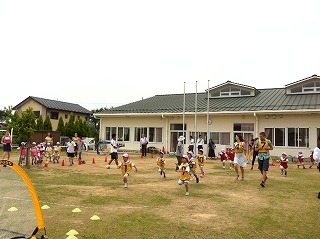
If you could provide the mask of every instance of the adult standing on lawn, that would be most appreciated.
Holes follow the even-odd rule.
[[[140,144],[141,149],[142,153],[141,151],[142,155],[140,156],[145,157],[146,157],[147,153],[147,149],[148,141],[147,136],[146,138],[144,134],[141,135]]]
[[[208,158],[213,159],[215,159],[216,158],[215,151],[216,146],[213,140],[211,139],[209,139],[208,148]]]
[[[258,141],[257,139],[255,150],[258,151],[258,159],[259,169],[262,175],[262,181],[260,184],[261,187],[265,187],[266,183],[267,178],[268,180],[267,173],[269,166],[270,155],[269,151],[274,149],[271,141],[266,138],[265,132],[260,132],[259,137]]]
[[[11,145],[12,143],[12,139],[8,130],[4,133],[6,134],[2,137],[1,142],[3,145],[3,149],[4,153],[2,159],[4,159],[7,155],[7,160],[11,159],[10,158],[11,153],[12,149]]]
[[[184,151],[184,142],[182,142],[186,139],[185,138],[182,134],[178,139],[178,141],[176,149],[176,155],[178,163],[177,162],[176,171],[180,170],[179,169],[179,165],[180,166],[182,162],[182,158]]]
[[[47,146],[48,144],[49,142],[52,148],[53,145],[53,137],[49,131],[46,137],[45,138],[45,142]]]
[[[73,142],[72,137],[69,137],[69,141],[67,143],[67,155],[69,160],[69,164],[71,167],[74,163],[75,151],[76,145],[74,141]]]
[[[194,149],[195,141],[193,137],[194,136],[190,136],[190,142],[188,147],[188,151],[190,151],[194,153]]]
[[[112,161],[116,161],[115,162],[118,167],[119,162],[118,164],[118,148],[119,148],[116,136],[116,134],[112,134],[111,147],[111,151],[110,153],[111,159],[108,163],[107,165],[107,169],[110,169],[110,164],[111,166]]]
[[[199,135],[199,138],[197,140],[197,146],[198,150],[201,149],[203,149],[204,142],[204,138],[203,140],[202,135]]]

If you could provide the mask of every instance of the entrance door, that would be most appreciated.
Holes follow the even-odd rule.
[[[174,131],[176,132],[171,132],[170,135],[171,136],[170,139],[170,151],[172,152],[176,152],[176,148],[178,139],[180,135],[184,135],[183,134],[182,130],[181,132]]]

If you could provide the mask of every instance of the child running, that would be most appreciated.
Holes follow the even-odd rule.
[[[118,166],[118,168],[121,168],[122,175],[123,177],[124,187],[127,188],[128,188],[128,178],[131,172],[132,172],[132,168],[135,168],[136,173],[137,172],[137,168],[134,163],[130,162],[129,157],[130,156],[126,153],[124,154],[123,155],[123,160]]]
[[[220,153],[219,153],[221,160],[223,168],[224,170],[225,168],[225,167],[227,159],[227,155],[225,151],[225,149],[222,149]]]
[[[190,168],[188,162],[188,157],[187,155],[183,155],[182,158],[182,162],[179,166],[178,164],[178,172],[180,172],[180,178],[178,182],[178,183],[180,186],[183,185],[185,186],[186,191],[185,195],[188,196],[190,195],[189,191],[189,187],[190,175]]]
[[[201,150],[198,150],[198,155],[196,157],[199,167],[201,171],[201,176],[199,177],[203,177],[205,176],[204,167],[204,162],[206,159],[206,158],[203,154],[203,149],[199,149]]]
[[[304,164],[304,159],[303,152],[300,150],[299,149],[298,155],[298,159],[299,163],[303,166],[303,169],[307,169],[306,168]]]
[[[313,166],[314,165],[316,164],[313,156],[314,151],[312,149],[310,152],[310,164],[309,168],[311,169]]]
[[[190,169],[190,175],[193,175],[196,179],[196,183],[199,183],[199,177],[198,177],[196,172],[197,166],[197,164],[195,160],[194,159],[192,150],[191,152],[190,150],[187,154],[189,162],[188,160],[188,162]],[[198,152],[200,150],[199,148]]]
[[[233,148],[227,148],[227,152],[226,153],[229,159],[230,164],[229,167],[231,171],[234,167],[234,159],[235,155],[234,150]]]
[[[158,171],[161,176],[162,174],[164,178],[166,178],[165,169],[165,160],[163,156],[164,156],[164,154],[161,150],[159,153],[159,158],[158,156],[157,161]]]
[[[283,152],[280,160],[282,161],[280,163],[281,175],[283,175],[283,172],[287,178],[288,164],[289,161],[285,152]]]

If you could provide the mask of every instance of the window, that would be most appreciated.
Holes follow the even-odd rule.
[[[272,141],[274,145],[275,146],[279,146],[300,147],[309,147],[309,128],[265,128],[266,137]],[[286,143],[287,140],[287,145]]]
[[[228,132],[210,132],[210,137],[216,145],[217,144],[226,145],[230,145],[230,133]]]
[[[188,135],[193,136],[194,140],[195,138],[195,142],[196,144],[200,134],[204,140],[204,144],[207,144],[207,132],[197,132],[197,134],[195,137],[195,132],[190,132],[190,134]]]
[[[162,142],[162,128],[160,128],[150,127],[149,130],[149,142]]]
[[[119,141],[128,141],[126,142],[130,141],[130,128],[128,127],[118,127],[117,130],[117,137]]]
[[[116,134],[117,135],[117,139],[118,141],[122,141],[126,142],[130,141],[130,128],[128,127],[106,127],[106,140],[111,140],[112,138],[112,134]]]
[[[106,140],[111,140],[112,138],[112,134],[116,134],[117,132],[117,127],[106,127]]]
[[[305,84],[301,85],[303,86],[298,86],[291,89],[291,93],[311,93],[320,92],[320,82],[318,81],[314,81],[316,82],[309,82]]]
[[[238,132],[249,131],[254,131],[254,124],[252,123],[244,123],[240,124],[239,122],[239,124],[235,123],[234,126],[234,131],[240,131]]]
[[[39,118],[40,116],[40,111],[33,111],[36,118]]]
[[[59,112],[50,112],[50,118],[53,119],[58,119],[59,117]]]
[[[68,114],[65,114],[65,119],[68,119]]]
[[[309,128],[288,128],[288,146],[297,147],[309,147]]]
[[[170,124],[170,130],[183,130],[183,124]],[[185,123],[185,128],[184,128],[186,131],[187,127]]]
[[[285,128],[265,128],[266,138],[270,140],[273,144],[275,146],[285,146]]]
[[[144,134],[147,138],[147,127],[136,127],[135,130],[135,140],[136,142],[140,142],[141,135]]]
[[[231,96],[235,97],[240,96],[249,96],[251,95],[251,91],[248,89],[244,89],[234,86],[230,86],[232,87],[226,87],[219,90],[217,90],[211,93],[211,97],[226,97]]]

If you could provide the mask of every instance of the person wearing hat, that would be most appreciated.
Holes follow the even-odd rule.
[[[306,168],[304,164],[304,158],[302,150],[299,150],[298,155],[298,159],[299,163],[303,166],[303,169],[307,169]]]
[[[159,153],[159,158],[158,156],[157,161],[158,171],[161,176],[162,174],[165,179],[166,177],[165,171],[166,172],[165,168],[165,164],[166,162],[163,156],[164,156],[164,154],[161,150]]]
[[[178,170],[180,173],[180,177],[178,183],[180,186],[183,185],[185,186],[186,191],[185,195],[188,196],[189,196],[189,188],[190,174],[190,168],[188,162],[188,156],[186,155],[184,155],[180,158],[182,158],[182,162],[179,166],[178,164]]]
[[[121,172],[123,177],[124,187],[127,188],[128,188],[128,178],[131,172],[132,172],[132,168],[135,168],[136,173],[137,172],[137,168],[134,163],[130,162],[129,155],[126,153],[124,153],[123,156],[123,160],[118,166],[118,168],[121,168]]]
[[[36,142],[32,142],[32,146],[30,150],[31,152],[32,161],[32,165],[36,165],[38,160],[38,150]]]
[[[281,160],[280,163],[281,174],[282,176],[284,172],[286,177],[287,175],[288,165],[289,159],[288,161],[287,154],[284,152],[283,152],[281,157],[280,160]]]
[[[177,148],[176,146],[176,151],[177,163],[176,170],[177,172],[179,168],[178,165],[180,165],[182,161],[182,157],[184,152],[184,142],[182,142],[186,139],[185,138],[182,134],[178,139]]]
[[[193,152],[191,151],[190,150],[187,154],[189,162],[188,160],[188,162],[190,169],[190,175],[193,175],[196,179],[196,183],[199,183],[199,177],[198,177],[196,172],[197,166],[197,164],[193,156]],[[200,150],[202,150],[201,148]]]

